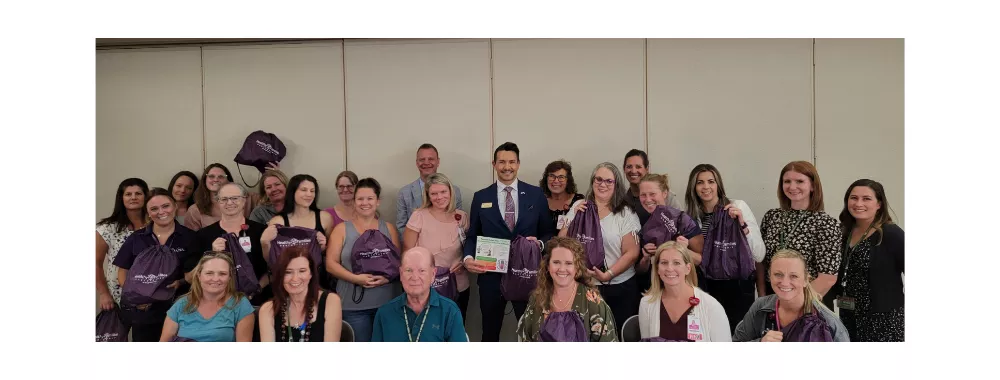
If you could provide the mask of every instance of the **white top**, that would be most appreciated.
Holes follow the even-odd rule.
[[[508,186],[498,180],[496,183],[497,184],[498,204],[499,209],[502,219],[505,215],[506,205],[506,193],[504,189]],[[516,224],[519,216],[518,203],[519,196],[518,187],[519,180],[515,178],[513,183],[509,186],[512,187],[511,194],[514,206],[514,223]]]
[[[765,243],[764,243],[759,225],[753,213],[747,203],[743,201],[734,199],[730,199],[731,203],[741,211],[744,221],[747,225],[750,233],[746,236],[751,249],[754,261],[760,263],[764,259],[766,251]],[[696,219],[699,228],[702,228],[702,220]]]
[[[109,223],[96,226],[97,231],[109,247],[104,260],[104,273],[109,291],[112,296],[115,303],[120,303],[122,290],[121,286],[124,285],[118,283],[118,267],[113,264],[118,252],[125,241],[134,231],[128,228],[121,232],[117,231],[117,223]]]
[[[627,206],[619,213],[611,213],[600,220],[605,253],[605,264],[609,269],[622,257],[622,237],[629,235],[639,244],[638,237],[641,226],[637,214]],[[634,266],[629,266],[626,270],[612,279],[609,284],[619,284],[624,282],[633,277],[635,274]],[[574,202],[566,216],[566,224],[572,222],[575,216],[575,211],[579,204],[585,200]],[[598,287],[602,284],[598,282]]]
[[[732,342],[728,318],[722,305],[714,298],[697,287],[693,287],[695,295],[699,300],[699,304],[695,306],[692,312],[694,316],[699,318],[703,331],[705,342]],[[641,338],[657,337],[660,333],[660,314],[661,302],[660,298],[647,295],[642,298],[640,302],[638,317]]]

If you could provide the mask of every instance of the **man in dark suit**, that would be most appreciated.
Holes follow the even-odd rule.
[[[541,246],[557,232],[551,229],[551,219],[546,198],[540,188],[518,180],[517,175],[519,167],[519,150],[515,143],[506,142],[495,149],[493,163],[498,178],[497,182],[475,193],[470,208],[470,224],[464,248],[464,264],[469,271],[478,274],[477,283],[479,290],[483,329],[482,342],[498,342],[507,303],[501,292],[501,273],[486,272],[485,267],[474,259],[477,236],[512,240],[518,235],[537,242]],[[527,306],[527,301],[511,301],[517,320],[521,317]]]

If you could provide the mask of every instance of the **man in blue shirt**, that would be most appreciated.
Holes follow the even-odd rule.
[[[431,288],[436,272],[431,252],[424,247],[415,247],[404,252],[401,259],[400,278],[404,289],[404,293],[380,307],[376,312],[371,342],[464,342],[468,341],[460,311],[456,303],[450,299],[443,297]]]

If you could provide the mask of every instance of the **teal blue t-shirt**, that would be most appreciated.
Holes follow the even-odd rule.
[[[190,313],[184,313],[184,309],[188,303],[188,296],[179,298],[168,311],[167,316],[178,324],[177,336],[201,342],[236,342],[236,327],[239,321],[254,311],[246,297],[241,297],[239,303],[235,302],[235,297],[230,298],[222,309],[210,318],[206,320],[196,309]]]

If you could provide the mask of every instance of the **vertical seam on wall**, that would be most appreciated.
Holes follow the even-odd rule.
[[[494,73],[493,50],[493,39],[489,38],[489,61],[490,83],[489,89],[490,93],[490,145],[489,149],[490,155],[490,162],[493,163],[493,158],[492,153],[495,146],[495,131],[494,108]],[[491,170],[492,183],[497,180],[495,170]]]
[[[346,38],[342,42],[342,75],[344,122],[343,126],[344,128],[344,171],[349,170],[348,161],[348,139],[347,122],[348,124],[347,115],[348,110],[347,107],[347,93],[346,86],[347,88],[346,75]]]
[[[816,39],[812,38],[812,51],[811,83],[811,114],[812,118],[811,123],[811,137],[812,159],[814,165],[818,165],[817,152],[817,139],[816,97],[816,61],[815,57],[816,45]]]
[[[201,167],[203,168],[207,167],[207,139],[206,116],[206,107],[205,80],[204,57],[204,47],[200,47],[199,46],[201,79],[201,108],[202,150],[202,158],[203,162]]]
[[[644,120],[644,128],[645,132],[644,145],[644,150],[648,156],[649,148],[649,120],[648,122],[649,114],[648,110],[649,105],[648,100],[648,38],[644,39],[643,60],[644,69],[643,86]]]

